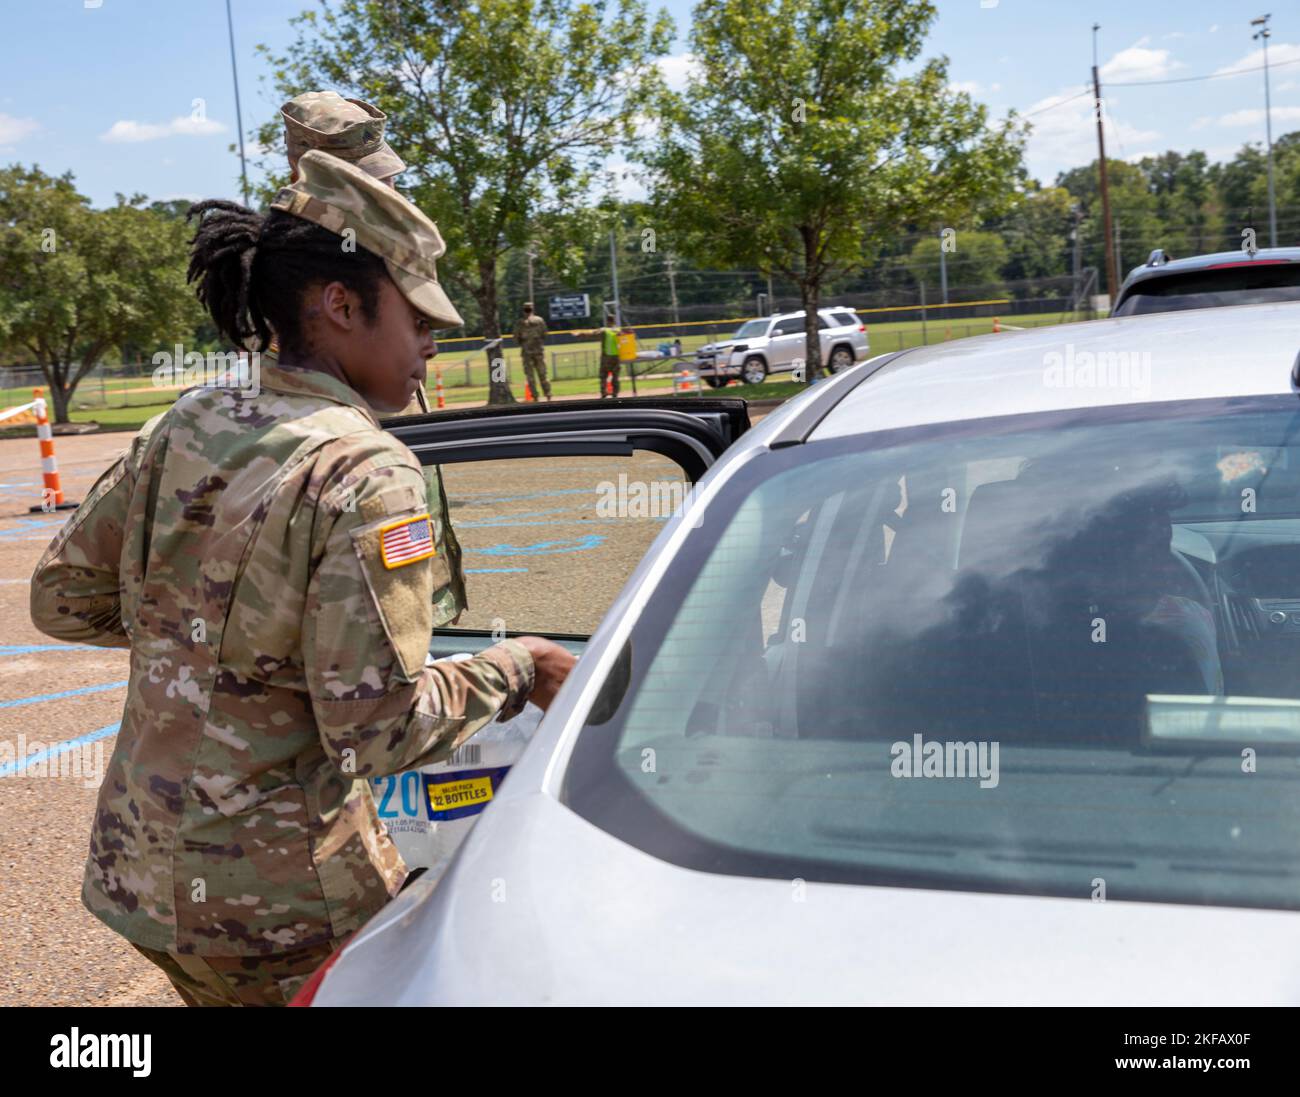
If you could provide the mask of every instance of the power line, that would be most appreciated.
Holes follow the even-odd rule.
[[[1145,81],[1106,81],[1107,87],[1114,87],[1149,86],[1174,84],[1224,78],[1254,72],[1264,71],[1264,65],[1223,72],[1190,77]],[[1300,64],[1300,57],[1291,61],[1279,62],[1272,62],[1268,67],[1275,68],[1287,65]]]

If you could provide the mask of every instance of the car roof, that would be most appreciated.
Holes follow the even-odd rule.
[[[1159,264],[1146,263],[1131,270],[1122,284],[1119,299],[1134,285],[1146,281],[1224,265],[1240,266],[1300,262],[1300,247],[1261,248],[1252,256],[1240,249],[1168,260]]]
[[[826,314],[834,312],[839,312],[854,313],[853,306],[843,306],[831,305],[829,306],[821,306],[818,310],[818,314]],[[777,314],[771,318],[779,320],[788,318],[801,317],[805,316],[805,310],[799,310],[792,312]]]
[[[878,367],[864,382],[850,386],[846,374],[843,394],[808,436],[811,441],[897,428],[1006,415],[1138,403],[1295,392],[1291,377],[1300,347],[1300,306],[1292,302],[1168,312],[1058,325],[959,340],[907,351]],[[815,387],[800,400],[817,400]],[[872,372],[870,360],[855,370]],[[1090,360],[1094,368],[1091,383],[1086,368]]]

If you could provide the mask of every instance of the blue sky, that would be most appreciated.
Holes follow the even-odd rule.
[[[0,0],[4,32],[0,39],[0,162],[38,163],[46,172],[74,171],[79,187],[97,204],[111,203],[115,192],[144,193],[152,198],[238,196],[238,160],[229,150],[236,130],[224,0]],[[1229,157],[1245,140],[1263,140],[1263,89],[1261,73],[1162,86],[1120,87],[1118,81],[1174,79],[1257,65],[1260,59],[1248,23],[1259,12],[1237,0],[1096,0],[1088,7],[1060,0],[942,0],[926,53],[950,57],[950,78],[1000,114],[1015,108],[1037,125],[1028,147],[1029,169],[1043,181],[1094,156],[1095,136],[1087,98],[1063,102],[1085,87],[1091,63],[1091,22],[1101,22],[1100,48],[1108,121],[1108,154],[1132,158],[1162,150],[1202,148],[1214,159]],[[266,67],[253,50],[259,42],[281,51],[293,38],[287,19],[313,4],[309,0],[233,0],[245,131],[276,113],[277,102],[265,82]],[[1274,136],[1300,128],[1300,10],[1259,1],[1262,9],[1275,9],[1271,46]],[[680,79],[689,65],[685,32],[692,4],[686,0],[664,3],[680,28],[675,55],[664,64],[671,79]]]

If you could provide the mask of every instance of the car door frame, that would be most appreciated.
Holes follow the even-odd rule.
[[[737,398],[687,397],[638,397],[612,401],[598,399],[482,407],[385,418],[380,425],[406,444],[424,466],[500,460],[579,456],[631,456],[639,450],[657,453],[677,463],[689,483],[694,484],[750,426],[747,401]],[[481,650],[504,637],[484,630],[438,628],[431,635],[430,653],[437,659],[458,652]],[[525,633],[505,632],[505,636],[544,635],[579,655],[589,638],[584,634],[537,632]]]

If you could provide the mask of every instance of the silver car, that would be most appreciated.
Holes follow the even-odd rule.
[[[711,387],[721,387],[734,377],[753,385],[761,382],[770,374],[793,371],[796,363],[806,361],[805,312],[800,311],[746,321],[730,339],[700,348],[696,354],[696,371]],[[832,307],[818,310],[822,364],[830,373],[838,373],[869,356],[869,342],[865,324],[848,307]]]
[[[1265,305],[1131,317],[970,339],[878,357],[809,390],[733,441],[637,566],[518,762],[440,880],[420,879],[359,931],[302,996],[314,1004],[1298,1004],[1300,996],[1300,406],[1294,368],[1300,343],[1291,306]],[[502,416],[497,428],[534,440],[527,415]],[[606,425],[594,411],[585,423],[593,437]]]

